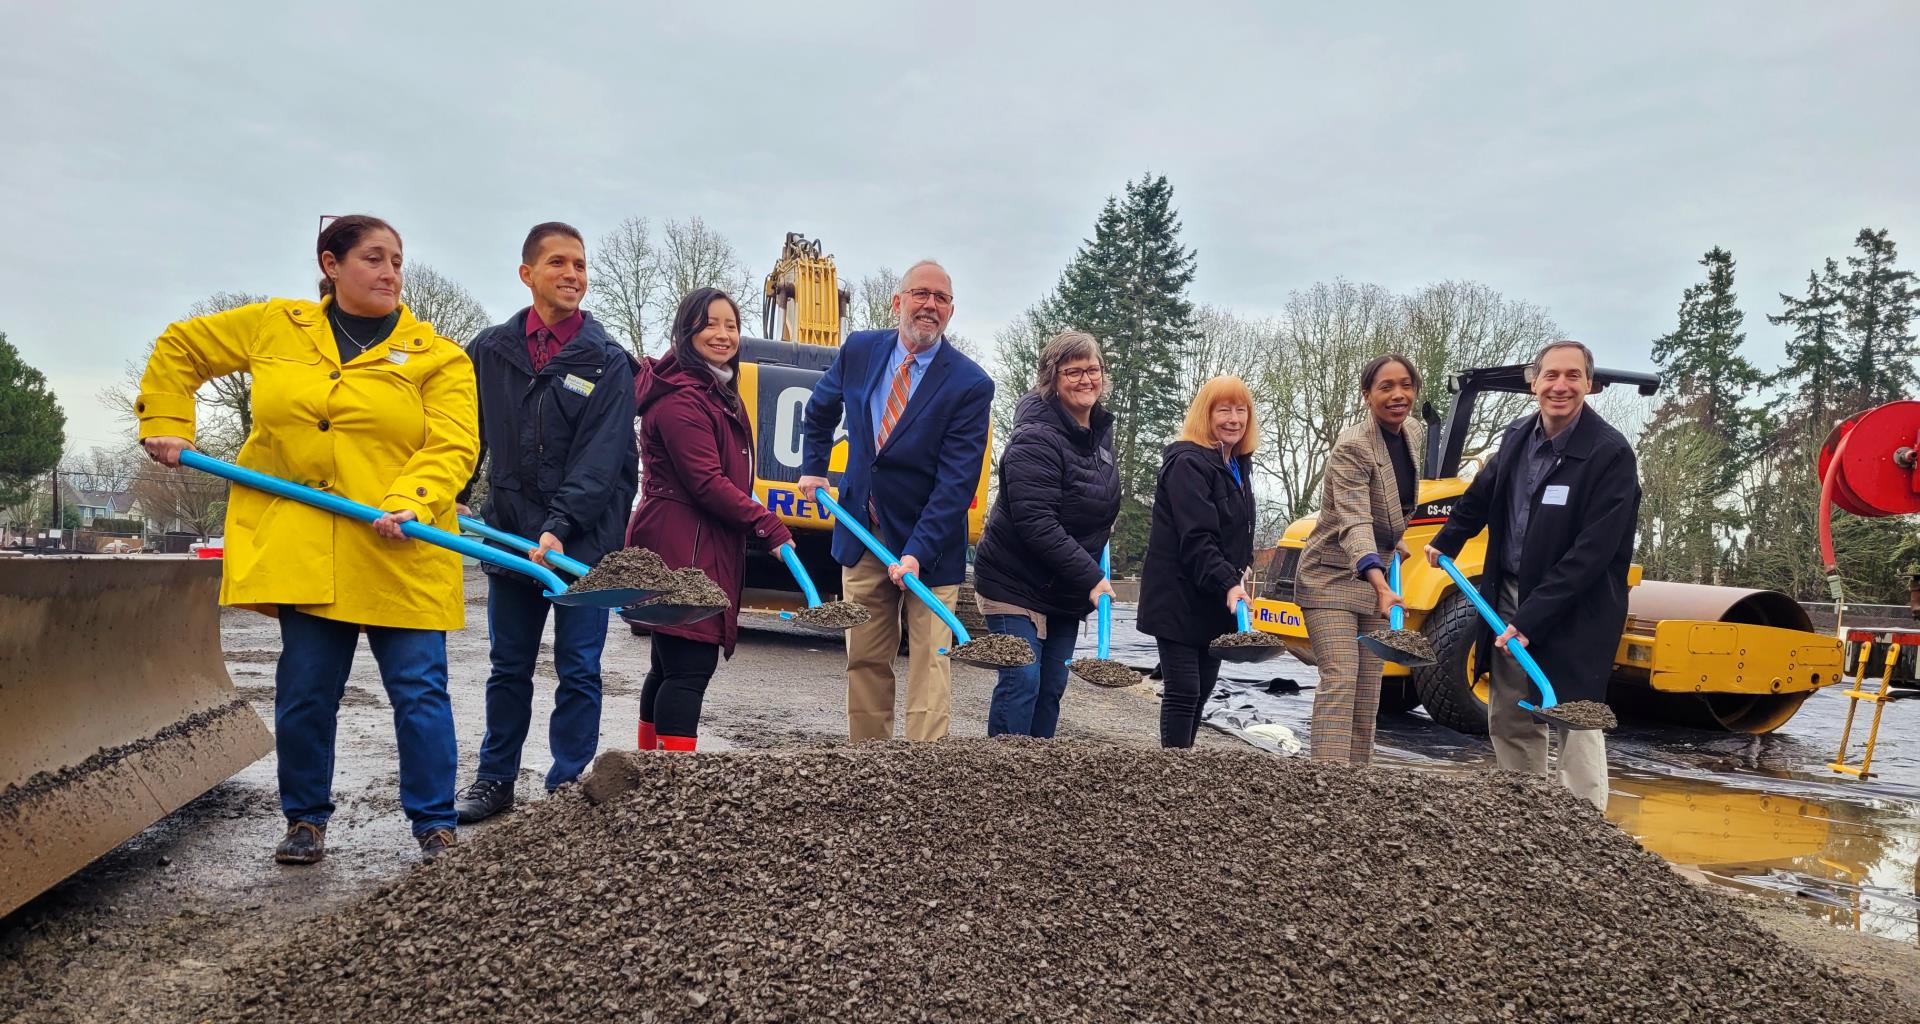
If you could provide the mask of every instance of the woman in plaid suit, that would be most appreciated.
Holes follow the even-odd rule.
[[[1338,436],[1326,471],[1319,517],[1305,545],[1296,579],[1296,593],[1320,674],[1309,739],[1312,758],[1366,765],[1371,759],[1383,668],[1380,658],[1358,645],[1359,635],[1386,627],[1387,613],[1400,601],[1387,582],[1387,562],[1398,549],[1416,496],[1424,428],[1411,414],[1421,386],[1419,373],[1407,357],[1396,353],[1376,357],[1363,371],[1359,387],[1369,415]]]

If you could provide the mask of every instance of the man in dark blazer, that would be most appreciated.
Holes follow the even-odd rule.
[[[1500,768],[1540,775],[1547,773],[1548,728],[1516,705],[1520,699],[1539,700],[1535,687],[1505,648],[1516,642],[1531,653],[1562,701],[1603,701],[1627,611],[1629,570],[1641,495],[1634,452],[1624,437],[1584,401],[1592,387],[1593,353],[1577,341],[1559,340],[1544,346],[1527,370],[1539,409],[1507,427],[1494,460],[1479,472],[1426,552],[1431,564],[1442,554],[1452,557],[1485,526],[1490,536],[1479,589],[1509,627],[1499,638],[1483,627],[1476,644],[1476,665],[1492,665],[1488,729]],[[1557,776],[1562,784],[1603,811],[1608,799],[1604,733],[1554,727],[1560,746]]]
[[[814,389],[804,412],[803,467],[797,490],[810,500],[827,479],[835,432],[845,414],[847,458],[837,497],[846,514],[859,518],[902,562],[898,567],[885,567],[845,528],[836,524],[831,551],[843,568],[843,596],[868,608],[870,621],[847,632],[849,739],[891,739],[895,699],[894,659],[898,650],[902,599],[906,601],[909,665],[905,737],[914,741],[945,737],[950,719],[950,663],[935,652],[952,644],[951,633],[932,611],[904,592],[903,573],[912,572],[951,610],[965,575],[968,512],[984,469],[994,387],[989,375],[942,337],[955,307],[950,276],[930,259],[910,266],[892,297],[899,329],[852,333]]]

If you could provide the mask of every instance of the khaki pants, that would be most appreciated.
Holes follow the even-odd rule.
[[[1519,699],[1538,704],[1540,694],[1518,662],[1505,652],[1494,649],[1488,715],[1490,737],[1500,769],[1540,776],[1548,776],[1548,728],[1558,737],[1559,755],[1554,779],[1604,813],[1608,800],[1608,780],[1604,733],[1599,730],[1570,730],[1558,725],[1550,727],[1517,706]],[[1517,582],[1510,579],[1504,582],[1496,608],[1503,620],[1509,620],[1519,604]]]
[[[951,704],[951,664],[948,658],[935,652],[953,644],[952,633],[936,614],[919,599],[890,582],[886,566],[869,553],[855,566],[843,569],[844,599],[863,605],[871,619],[846,633],[848,684],[848,733],[851,741],[892,739],[896,693],[894,667],[899,645],[901,612],[904,601],[909,650],[905,739],[928,742],[948,735]],[[928,588],[951,611],[957,601],[958,585]]]

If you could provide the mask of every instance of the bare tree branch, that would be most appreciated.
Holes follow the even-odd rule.
[[[416,318],[432,325],[438,334],[463,346],[493,322],[481,303],[464,287],[422,262],[407,265],[404,276],[401,300]]]

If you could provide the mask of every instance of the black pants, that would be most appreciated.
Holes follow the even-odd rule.
[[[1193,745],[1202,716],[1202,711],[1217,682],[1221,661],[1208,653],[1207,649],[1165,639],[1156,639],[1163,682],[1160,723],[1161,742],[1163,747],[1187,748]]]
[[[720,649],[717,644],[654,633],[651,637],[651,667],[643,683],[640,712],[642,720],[654,723],[660,736],[696,737],[705,691],[717,667]]]

